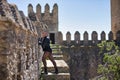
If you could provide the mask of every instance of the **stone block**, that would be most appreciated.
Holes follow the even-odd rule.
[[[61,73],[57,74],[49,73],[46,75],[45,73],[43,76],[43,80],[70,80],[70,74],[68,73]]]

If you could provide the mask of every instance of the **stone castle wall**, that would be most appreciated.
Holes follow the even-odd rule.
[[[40,52],[42,47],[38,46],[38,41],[37,41],[40,34],[41,27],[43,29],[45,29],[47,28],[46,25],[41,22],[35,22],[31,21],[28,17],[25,17],[24,13],[21,11],[19,11],[16,5],[7,3],[7,1],[5,0],[0,0],[0,80],[38,80],[40,73],[40,64],[39,64],[41,61],[42,52]]]
[[[58,43],[61,44],[65,45],[69,44],[70,45],[74,44],[78,44],[82,46],[96,45],[97,44],[102,41],[107,40],[106,34],[107,35],[103,30],[100,35],[100,41],[98,38],[98,33],[95,31],[92,32],[92,34],[90,34],[90,36],[89,35],[87,31],[84,32],[83,36],[83,40],[81,40],[81,35],[77,30],[74,35],[74,40],[71,40],[71,33],[69,32],[66,33],[66,40],[63,40],[63,34],[60,32],[58,32],[58,37],[59,35],[58,39]],[[109,41],[114,40],[113,38],[113,34],[111,30],[108,35],[108,39]],[[91,38],[91,40],[89,40],[89,37],[92,37]]]
[[[39,21],[44,23],[48,26],[48,30],[50,34],[52,33],[52,34],[56,35],[54,36],[55,42],[57,42],[58,30],[58,5],[56,4],[55,3],[52,10],[50,13],[50,8],[48,4],[46,4],[44,8],[45,8],[44,13],[41,11],[41,6],[39,3],[36,7],[36,12],[34,12],[32,4],[29,4],[28,7],[28,17],[29,17],[31,21]],[[50,40],[51,38],[51,34],[50,36]]]
[[[66,40],[63,40],[63,36],[61,32],[59,32],[59,41],[58,41],[62,46],[62,51],[64,56],[64,60],[68,63],[70,70],[71,80],[89,80],[97,76],[98,76],[97,70],[98,66],[102,61],[103,55],[101,54],[100,56],[99,51],[100,51],[97,45],[99,43],[102,41],[106,40],[106,36],[105,32],[102,32],[101,34],[101,38],[102,39],[98,40],[98,36],[97,32],[93,31],[91,35],[92,39],[90,40],[87,38],[89,37],[87,32],[86,31],[83,35],[84,37],[82,41],[80,38],[80,34],[77,30],[77,32],[75,32],[74,36],[74,40],[71,40],[71,33],[69,32],[67,32],[66,36]],[[108,35],[108,40],[106,41],[115,41],[120,47],[120,31],[118,31],[116,35],[117,39],[115,40],[113,40],[113,34],[110,30],[110,33]]]

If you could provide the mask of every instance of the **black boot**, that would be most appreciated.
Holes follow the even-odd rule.
[[[56,66],[55,70],[55,74],[58,74],[58,68]]]
[[[44,73],[47,74],[48,74],[47,68],[44,68]]]

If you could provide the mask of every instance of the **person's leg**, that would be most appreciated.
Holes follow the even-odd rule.
[[[56,75],[58,73],[58,69],[55,61],[53,57],[51,52],[47,52],[48,56],[48,57],[51,61],[53,63],[55,70]]]
[[[44,52],[42,59],[42,60],[44,67],[44,73],[47,74],[48,73],[47,70],[47,65],[46,60],[47,54]]]

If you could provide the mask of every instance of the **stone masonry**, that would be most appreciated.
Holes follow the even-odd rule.
[[[116,34],[119,29],[120,31],[120,14],[119,16],[120,12],[120,0],[110,0],[111,2],[111,29],[114,35],[114,40],[116,37],[116,35],[114,34]]]
[[[56,3],[53,7],[52,13],[50,13],[50,9],[48,4],[45,5],[45,12],[41,14],[41,7],[39,3],[36,7],[36,14],[33,10],[33,7],[30,3],[28,6],[28,17],[25,16],[23,12],[18,10],[17,6],[14,4],[10,4],[5,0],[0,0],[0,80],[38,80],[40,73],[40,69],[41,65],[38,63],[41,63],[41,58],[43,53],[41,48],[42,47],[38,46],[37,40],[40,36],[40,32],[45,29],[50,31],[50,36],[55,37],[55,40],[53,37],[53,42],[55,41],[56,42],[63,46],[62,50],[64,54],[64,60],[68,63],[70,70],[70,72],[71,80],[88,80],[96,76],[97,76],[97,66],[101,59],[101,56],[98,55],[99,50],[97,46],[97,44],[104,40],[106,40],[106,33],[103,31],[101,34],[101,38],[99,41],[97,32],[93,31],[91,36],[92,40],[89,40],[88,32],[85,31],[83,40],[80,39],[80,34],[77,30],[74,37],[75,38],[72,42],[71,37],[71,33],[67,31],[66,37],[66,41],[63,41],[63,36],[61,32],[58,33],[58,7]],[[120,7],[119,5],[120,1],[118,0],[111,0],[111,9],[112,13],[111,17],[112,23],[112,31],[109,33],[107,42],[108,41],[113,41],[115,40],[120,46],[120,24],[119,23],[120,19],[119,12]]]
[[[103,31],[100,36],[101,38],[102,39],[98,40],[98,35],[96,31],[93,31],[91,35],[91,38],[93,39],[89,40],[88,32],[87,34],[86,30],[83,35],[83,40],[81,40],[80,36],[81,36],[79,32],[77,30],[74,35],[74,40],[71,40],[71,33],[69,32],[66,33],[66,40],[63,40],[62,33],[60,32],[57,34],[60,36],[59,39],[61,41],[58,41],[60,45],[61,44],[63,46],[62,49],[64,59],[67,63],[69,65],[70,71],[71,80],[90,80],[95,77],[98,76],[97,70],[98,66],[102,61],[102,59],[103,55],[99,55],[99,49],[97,45],[99,43],[102,41],[106,40],[108,41],[115,41],[117,45],[119,45],[120,47],[120,31],[117,32],[116,36],[116,40],[113,40],[113,33],[110,31],[108,35],[108,40],[106,38],[106,33]]]
[[[43,14],[41,10],[41,6],[39,3],[36,7],[36,12],[34,12],[32,4],[29,4],[28,7],[28,17],[29,17],[31,21],[35,21],[42,22],[46,24],[47,24],[49,33],[50,41],[51,39],[52,43],[57,43],[58,35],[58,5],[56,4],[54,4],[51,14],[50,12],[50,8],[48,4],[46,4],[44,8],[45,8],[44,12]]]
[[[24,13],[23,12],[18,10],[17,6],[15,4],[11,4],[7,3],[7,0],[0,0],[0,80],[38,80],[40,73],[40,65],[42,53],[41,51],[41,47],[39,46],[38,45],[38,41],[37,41],[40,34],[41,29],[47,29],[47,27],[44,23],[36,21],[31,21],[29,17],[25,17]]]

